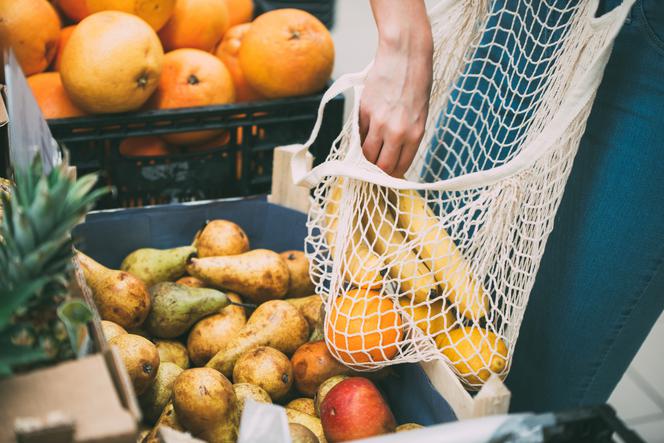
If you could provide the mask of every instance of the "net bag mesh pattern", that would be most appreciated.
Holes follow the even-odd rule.
[[[357,370],[373,370],[396,363],[445,360],[468,389],[479,389],[492,373],[504,378],[508,373],[520,326],[538,267],[613,41],[632,3],[628,1],[608,14],[595,19],[596,1],[458,1],[441,2],[430,13],[434,42],[434,80],[425,135],[413,164],[403,180],[389,177],[362,157],[357,125],[359,104],[366,71],[340,78],[325,95],[318,120],[326,101],[344,89],[353,89],[354,107],[326,162],[307,173],[303,168],[304,153],[317,134],[318,122],[309,141],[300,147],[292,168],[298,183],[313,187],[306,247],[317,292],[324,298],[324,337],[334,357]]]

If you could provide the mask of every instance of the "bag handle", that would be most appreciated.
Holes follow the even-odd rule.
[[[593,97],[602,79],[602,74],[610,56],[614,40],[635,0],[624,0],[618,7],[600,17],[588,17],[594,32],[598,32],[607,27],[612,27],[605,42],[581,79],[567,94],[555,116],[536,137],[508,162],[491,169],[469,173],[443,180],[427,183],[415,182],[390,176],[375,165],[367,161],[361,150],[358,121],[360,100],[363,84],[371,64],[360,73],[344,75],[334,82],[324,95],[319,108],[317,119],[310,137],[304,145],[300,145],[292,164],[293,181],[299,186],[313,187],[328,176],[342,176],[396,189],[407,190],[459,191],[491,185],[525,170],[548,152],[553,143],[560,135],[560,128],[567,128]],[[324,107],[334,96],[352,88],[354,89],[354,102],[351,117],[351,136],[349,152],[344,159],[327,161],[307,172],[305,153],[317,136],[322,122]],[[599,0],[594,0],[595,4],[591,11],[596,11]]]
[[[321,171],[319,166],[310,171],[306,158],[306,153],[316,139],[320,130],[324,113],[324,109],[329,102],[338,95],[352,89],[354,90],[354,102],[353,110],[359,109],[359,101],[365,78],[372,64],[370,64],[361,72],[342,75],[331,85],[323,95],[317,113],[317,117],[313,128],[308,140],[303,144],[288,145],[296,150],[292,160],[291,169],[293,180],[296,185],[311,187],[320,182],[324,175],[319,175]],[[357,119],[353,114],[353,125],[357,124]]]

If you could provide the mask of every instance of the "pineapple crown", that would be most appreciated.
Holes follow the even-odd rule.
[[[55,316],[55,312],[67,293],[67,285],[72,267],[73,245],[71,230],[79,223],[101,195],[105,193],[105,189],[92,190],[97,178],[93,173],[77,180],[71,175],[66,162],[54,167],[48,174],[44,174],[41,159],[38,154],[29,168],[15,170],[15,183],[8,195],[0,192],[0,205],[4,209],[0,232],[0,373],[9,373],[13,365],[29,363],[46,357],[43,349],[35,347],[33,341],[20,339],[26,335],[15,330],[18,323],[27,321],[33,324],[48,321],[49,316]],[[46,310],[49,314],[43,315]]]

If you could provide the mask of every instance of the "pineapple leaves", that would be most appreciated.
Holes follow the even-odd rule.
[[[68,300],[61,304],[57,310],[57,315],[64,324],[67,331],[71,346],[77,355],[84,355],[90,343],[90,341],[86,326],[88,322],[92,320],[93,314],[89,306],[81,300]]]
[[[1,292],[2,299],[3,303],[0,306],[0,330],[4,330],[15,311],[21,306],[27,302],[29,298],[40,292],[43,287],[47,284],[49,280],[47,276],[42,277],[32,281],[26,282],[15,288],[12,293]]]
[[[28,314],[34,309],[50,311],[55,318],[58,305],[57,316],[63,324],[61,334],[53,334],[69,340],[74,351],[80,351],[82,333],[89,318],[90,309],[83,303],[66,299],[67,286],[71,273],[74,252],[71,231],[85,216],[95,203],[108,190],[104,189],[93,190],[97,179],[94,174],[84,176],[77,180],[71,177],[66,163],[56,166],[44,177],[41,159],[38,154],[29,169],[15,169],[15,183],[9,195],[0,193],[3,215],[0,227],[0,342],[3,346],[0,352],[0,375],[10,373],[13,366],[26,364],[53,357],[52,353],[46,352],[43,347],[32,345],[18,345],[12,342],[10,332],[13,327],[37,321]]]
[[[23,346],[16,346],[11,344],[3,343],[2,347],[0,347],[0,377],[11,375],[13,367],[20,365],[32,364],[41,361],[47,360],[48,356],[44,350],[40,348],[29,348],[27,349]]]

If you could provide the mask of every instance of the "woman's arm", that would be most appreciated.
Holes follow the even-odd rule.
[[[374,64],[368,74],[360,106],[360,130],[364,155],[386,172],[400,178],[412,163],[423,134],[427,116],[432,77],[432,61],[433,45],[430,25],[423,0],[370,0],[379,35],[379,42]]]

